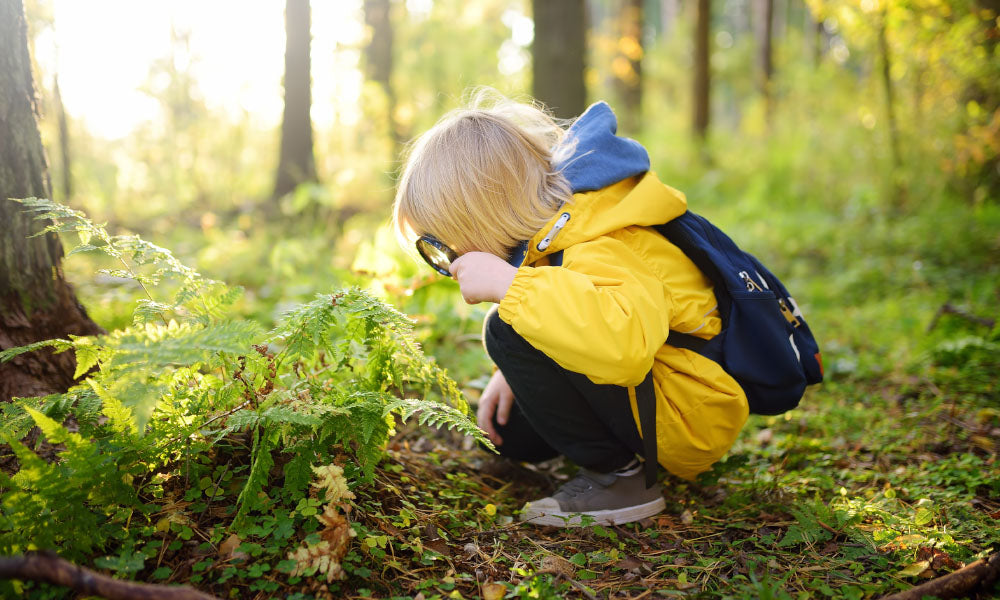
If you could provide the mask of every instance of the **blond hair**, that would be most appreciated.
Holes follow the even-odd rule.
[[[512,101],[491,90],[477,92],[469,107],[451,111],[414,142],[410,148],[396,194],[393,219],[400,240],[408,245],[421,235],[432,235],[461,253],[482,250],[503,258],[521,241],[529,239],[573,196],[568,181],[553,165],[553,153],[564,139],[565,131],[552,117],[536,105]]]

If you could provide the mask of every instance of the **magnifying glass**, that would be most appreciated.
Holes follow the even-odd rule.
[[[417,239],[416,244],[417,251],[426,262],[438,272],[446,276],[451,277],[449,269],[450,265],[458,257],[455,251],[433,236],[429,235],[423,235]]]

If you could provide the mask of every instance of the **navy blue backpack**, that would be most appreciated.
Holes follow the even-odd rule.
[[[801,312],[783,284],[753,256],[739,249],[729,237],[703,217],[689,211],[656,229],[685,253],[714,285],[722,324],[721,332],[710,341],[672,331],[665,343],[695,351],[719,363],[741,386],[746,394],[751,413],[767,415],[781,414],[797,406],[807,385],[822,382],[823,370],[818,345]]]
[[[679,247],[714,285],[722,326],[720,333],[710,340],[672,331],[665,343],[694,351],[715,361],[740,384],[747,397],[751,413],[770,415],[780,414],[796,407],[808,385],[822,382],[823,370],[818,345],[795,302],[783,284],[753,256],[741,250],[725,233],[697,214],[689,212],[655,228],[670,241]],[[655,396],[651,372],[636,390],[645,457],[656,457],[655,414]],[[646,461],[647,486],[655,482],[655,459]],[[551,264],[560,265],[562,260],[561,251],[551,256]]]

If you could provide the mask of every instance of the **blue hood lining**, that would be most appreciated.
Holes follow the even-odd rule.
[[[644,147],[635,140],[617,136],[617,118],[608,104],[602,101],[591,105],[571,126],[564,141],[554,152],[557,158],[554,167],[566,177],[573,193],[578,193],[598,190],[628,178],[646,173],[650,167],[649,156]],[[517,268],[521,265],[527,252],[528,242],[524,241],[514,248],[507,261]],[[570,154],[564,158],[559,157],[561,153]]]
[[[650,165],[649,156],[644,147],[635,140],[617,136],[617,119],[609,105],[603,101],[592,104],[570,127],[562,146],[572,153],[568,158],[557,160],[554,166],[567,178],[574,193],[598,190],[628,178],[648,172]],[[559,149],[554,153],[559,157]]]

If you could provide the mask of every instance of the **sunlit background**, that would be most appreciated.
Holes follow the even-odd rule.
[[[388,23],[392,52],[388,84],[373,79],[366,54],[376,41],[362,0],[315,1],[311,7],[311,111],[316,180],[274,198],[282,122],[285,37],[284,2],[72,0],[31,0],[26,5],[42,105],[41,128],[49,159],[54,196],[119,231],[136,232],[171,249],[209,275],[246,288],[245,310],[267,320],[316,293],[344,284],[358,284],[388,298],[411,303],[414,290],[441,290],[435,306],[449,306],[445,317],[430,305],[407,305],[426,320],[425,336],[441,318],[455,317],[454,329],[464,329],[480,313],[457,302],[454,289],[400,250],[387,224],[404,146],[478,85],[525,99],[532,93],[532,44],[538,32],[529,0],[391,0]],[[807,310],[870,300],[872,293],[926,284],[939,267],[946,273],[978,251],[956,252],[953,243],[967,227],[960,211],[987,211],[1000,185],[1000,78],[994,37],[998,17],[975,1],[898,3],[876,0],[774,0],[771,33],[773,70],[765,87],[761,78],[761,1],[712,1],[709,43],[711,70],[710,124],[703,140],[692,130],[695,4],[676,0],[586,0],[586,100],[608,100],[619,115],[622,132],[643,141],[661,178],[686,192],[696,210],[707,214],[803,287]],[[127,320],[127,291],[110,292],[84,260],[67,264],[97,318],[109,327]],[[882,324],[883,315],[914,309],[874,303],[857,319]],[[907,218],[922,210],[941,211],[934,234],[920,235],[920,221]],[[641,26],[632,31],[623,25],[624,6],[641,6]],[[855,369],[858,359],[845,355],[832,368]],[[622,90],[641,88],[641,99],[634,105]],[[60,138],[60,101],[66,115],[65,146]],[[911,332],[918,321],[904,319],[892,326]],[[833,356],[849,342],[832,337]],[[872,230],[855,240],[851,226]],[[923,240],[919,246],[905,246],[909,235]],[[884,255],[891,266],[869,260]]]

